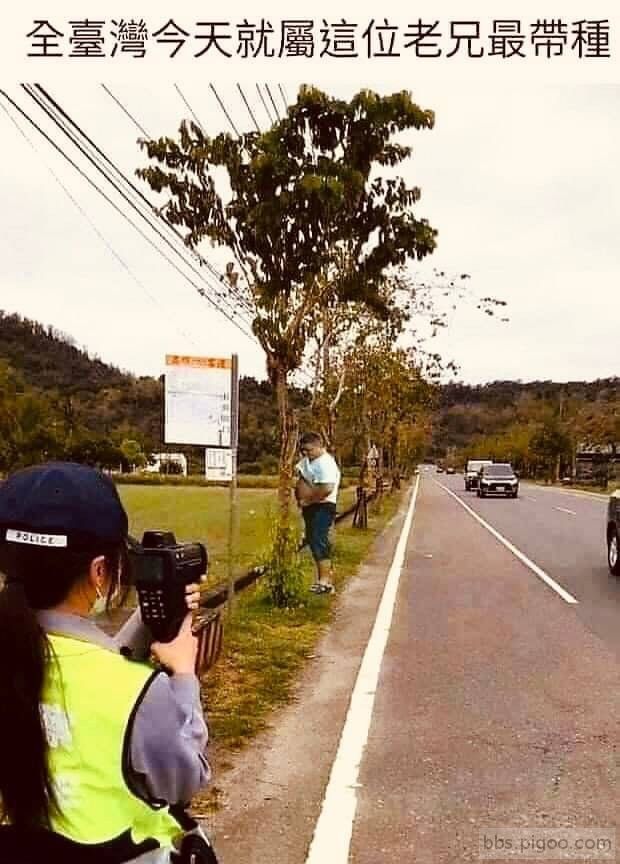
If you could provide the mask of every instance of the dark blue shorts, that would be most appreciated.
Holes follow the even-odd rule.
[[[336,505],[332,503],[319,503],[306,506],[302,510],[305,526],[305,535],[313,557],[315,561],[329,560],[331,549],[329,538],[329,531],[334,522],[336,511]]]

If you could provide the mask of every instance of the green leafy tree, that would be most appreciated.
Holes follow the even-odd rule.
[[[387,333],[380,339],[354,347],[346,358],[348,383],[343,395],[339,420],[349,437],[356,438],[362,464],[371,443],[377,446],[383,468],[397,476],[404,470],[410,469],[428,443],[430,432],[429,419],[434,403],[435,388],[428,378],[413,351],[394,347]]]
[[[570,454],[570,441],[557,417],[549,417],[534,434],[530,441],[530,450],[539,466],[549,480],[557,479],[557,466],[564,455]]]
[[[289,374],[300,366],[308,339],[316,325],[315,309],[359,302],[385,316],[388,312],[384,290],[389,269],[432,252],[436,233],[426,221],[413,215],[421,191],[390,172],[382,177],[381,168],[394,168],[410,156],[411,148],[392,140],[397,132],[433,127],[434,114],[417,106],[406,91],[383,97],[364,89],[349,102],[333,99],[314,87],[302,87],[287,116],[264,134],[251,133],[235,138],[225,133],[209,139],[196,125],[182,123],[178,140],[167,138],[141,142],[149,157],[159,163],[137,172],[154,190],[170,195],[162,210],[170,221],[187,229],[186,244],[197,248],[204,239],[230,248],[240,269],[239,287],[244,290],[253,312],[253,329],[266,354],[268,374],[277,394],[280,428],[280,506],[285,522],[290,507],[290,484],[296,447],[297,424],[289,409],[288,384]],[[220,181],[222,168],[229,188],[225,191]]]
[[[125,460],[131,467],[146,465],[146,458],[142,449],[142,445],[136,440],[125,438],[121,443],[120,450]]]

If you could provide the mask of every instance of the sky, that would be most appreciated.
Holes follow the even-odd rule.
[[[471,295],[449,310],[449,326],[426,346],[458,364],[458,379],[473,384],[500,379],[590,380],[619,374],[620,176],[616,161],[620,143],[620,73],[612,36],[620,33],[620,20],[610,2],[563,3],[561,13],[567,19],[610,17],[612,57],[577,61],[574,56],[546,61],[532,57],[509,64],[490,58],[412,62],[410,58],[264,60],[250,65],[238,59],[213,60],[207,67],[191,57],[140,59],[28,59],[26,34],[43,14],[43,5],[28,1],[10,15],[0,40],[12,37],[1,57],[3,89],[95,179],[97,175],[20,87],[19,81],[39,81],[129,177],[147,161],[135,142],[140,133],[111,96],[119,100],[150,135],[173,134],[189,112],[175,83],[209,134],[230,128],[209,84],[214,85],[238,128],[251,129],[251,119],[236,87],[240,82],[261,125],[269,122],[256,88],[257,81],[292,101],[301,83],[315,84],[332,95],[349,98],[363,86],[384,94],[407,88],[420,106],[436,111],[435,128],[407,136],[414,153],[398,172],[423,191],[415,212],[438,229],[438,247],[431,257],[411,267],[412,279],[428,280],[436,269],[450,275],[468,273]],[[138,375],[160,375],[166,352],[222,356],[239,353],[241,373],[264,378],[264,358],[258,346],[199,296],[198,292],[35,131],[4,96],[0,96],[0,128],[2,137],[0,232],[4,240],[0,279],[0,308],[54,326],[92,354]],[[369,3],[296,5],[295,17],[367,22],[378,13]],[[171,16],[162,2],[128,9],[89,2],[88,16],[143,15],[153,30]],[[419,15],[445,22],[464,19],[463,2],[421,3]],[[515,17],[510,2],[470,2],[466,18]],[[558,14],[558,3],[523,1],[517,14],[524,22]],[[474,296],[491,296],[506,301],[505,311],[491,319],[475,308]],[[206,12],[198,3],[175,6],[177,23],[204,20]],[[229,22],[258,17],[253,5],[235,0],[226,7]],[[285,3],[265,1],[259,13],[276,20],[292,16]],[[76,16],[75,6],[59,1],[51,19],[58,26]],[[225,250],[204,247],[201,251],[220,272],[230,258]],[[394,22],[406,23],[397,4],[386,3],[380,12]],[[96,179],[124,212],[129,210],[100,177]],[[201,287],[204,283],[181,263],[179,267]]]

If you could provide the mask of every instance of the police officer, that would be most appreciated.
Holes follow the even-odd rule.
[[[171,805],[189,801],[209,781],[210,771],[204,755],[207,734],[194,667],[198,642],[191,631],[191,612],[173,642],[149,645],[148,635],[137,612],[113,640],[92,621],[92,616],[117,599],[127,584],[126,541],[129,521],[111,479],[93,469],[72,463],[50,463],[18,471],[0,486],[0,569],[6,576],[0,599],[0,794],[4,826],[0,828],[0,860],[8,862],[44,861],[159,864],[177,859],[173,851],[182,832]],[[165,670],[127,659],[121,647],[147,656],[150,649]],[[198,604],[198,586],[190,586],[187,599],[190,610]]]

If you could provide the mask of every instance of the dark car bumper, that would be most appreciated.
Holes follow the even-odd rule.
[[[518,484],[503,483],[498,481],[499,482],[480,484],[480,491],[489,494],[496,494],[511,495],[518,491]]]

